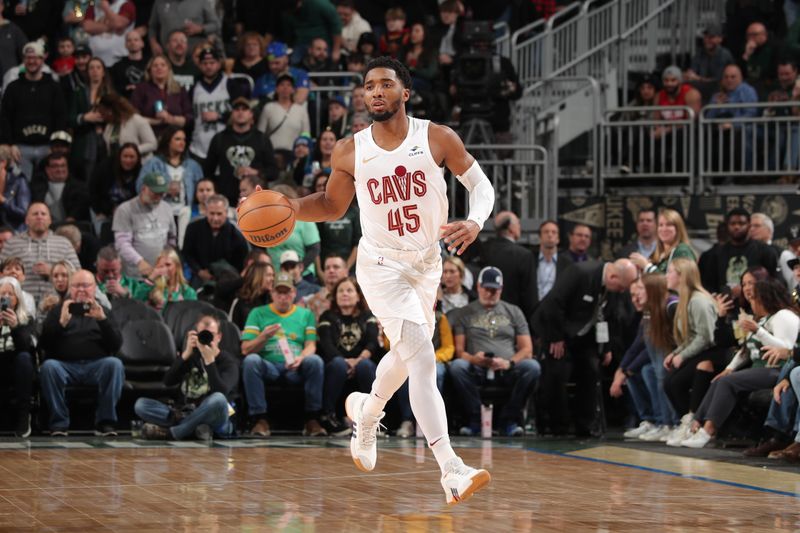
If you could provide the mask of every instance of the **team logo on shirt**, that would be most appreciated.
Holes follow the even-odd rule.
[[[412,147],[411,147],[408,154],[408,157],[413,157],[424,154],[424,152],[421,147],[420,147],[416,145]]]
[[[367,188],[372,202],[377,205],[401,201],[407,201],[415,198],[424,196],[427,191],[427,185],[425,179],[425,174],[422,170],[408,171],[404,166],[400,165],[395,168],[393,175],[389,175],[378,178],[370,178],[367,182]]]

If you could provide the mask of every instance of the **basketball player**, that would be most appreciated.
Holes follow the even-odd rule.
[[[371,394],[353,393],[346,399],[346,410],[354,425],[350,452],[358,469],[372,471],[377,460],[376,432],[385,404],[408,377],[412,410],[442,471],[441,483],[448,503],[459,503],[490,482],[490,473],[466,466],[450,446],[444,403],[436,385],[435,354],[432,342],[436,296],[441,276],[441,237],[452,251],[461,254],[477,237],[494,204],[494,189],[482,170],[452,129],[407,116],[404,108],[410,94],[411,78],[407,68],[395,59],[380,56],[369,63],[364,82],[366,105],[374,124],[337,144],[332,155],[332,171],[325,191],[291,201],[298,220],[317,222],[340,219],[357,194],[363,235],[359,243],[356,274],[370,308],[383,325],[392,349],[379,363]],[[445,164],[469,191],[469,219],[448,224],[448,200],[443,168]]]

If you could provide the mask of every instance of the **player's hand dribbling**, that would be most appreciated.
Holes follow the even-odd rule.
[[[453,252],[455,250],[457,255],[462,255],[468,246],[476,240],[481,229],[476,222],[469,220],[464,221],[458,221],[446,224],[441,226],[442,232],[442,236],[449,252]]]

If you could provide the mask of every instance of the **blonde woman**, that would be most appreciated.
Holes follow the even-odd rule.
[[[699,270],[696,263],[687,257],[673,260],[667,269],[666,278],[668,289],[679,294],[673,329],[673,334],[677,347],[664,358],[663,366],[668,372],[664,379],[664,388],[671,404],[681,419],[681,424],[668,436],[667,445],[678,446],[690,436],[692,414],[696,411],[709,387],[714,374],[722,369],[725,354],[724,350],[714,350],[714,333],[717,316],[717,307],[714,299],[701,285]]]
[[[147,119],[151,126],[156,137],[159,137],[166,126],[174,126],[180,128],[184,128],[191,124],[193,117],[191,103],[187,92],[175,81],[171,66],[166,56],[162,55],[156,55],[151,59],[146,68],[145,81],[137,85],[131,98],[131,102],[141,115]]]
[[[197,300],[196,292],[187,282],[183,274],[181,259],[173,248],[165,248],[156,259],[155,267],[144,283],[137,288],[134,293],[134,298],[145,301],[157,310],[162,310],[168,302],[186,300]]]
[[[74,266],[68,261],[62,260],[53,264],[50,275],[50,279],[53,289],[41,299],[39,306],[39,316],[44,318],[51,309],[62,302],[68,296],[70,279],[75,270]]]
[[[0,280],[0,368],[5,376],[9,376],[14,388],[17,406],[15,436],[25,438],[31,435],[30,419],[30,410],[34,376],[33,343],[33,320],[26,311],[21,286],[15,278],[3,276]]]
[[[475,294],[467,290],[463,285],[466,269],[462,260],[455,256],[448,256],[442,259],[441,295],[440,299],[442,312],[446,314],[452,310],[463,307],[476,298]]]
[[[659,212],[657,230],[657,243],[655,252],[649,260],[637,252],[631,254],[630,258],[637,266],[641,270],[646,273],[656,272],[665,274],[670,263],[674,260],[681,258],[687,258],[696,262],[697,256],[690,244],[687,230],[682,217],[677,211],[670,209],[664,209]]]

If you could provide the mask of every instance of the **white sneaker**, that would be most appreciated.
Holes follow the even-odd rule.
[[[415,434],[415,428],[413,422],[407,420],[402,422],[400,426],[395,433],[398,438],[409,438]]]
[[[347,397],[345,404],[347,416],[353,421],[351,442],[350,446],[352,458],[357,468],[365,472],[372,471],[376,464],[377,457],[376,434],[380,421],[384,416],[383,411],[377,418],[363,413],[363,406],[369,394],[354,392]]]
[[[691,437],[691,428],[693,417],[691,413],[688,413],[682,417],[680,425],[672,431],[666,442],[667,446],[680,447],[682,442],[683,441]]]
[[[702,427],[689,437],[689,438],[682,441],[680,446],[697,449],[705,447],[712,439],[713,437]]]
[[[656,442],[665,441],[668,437],[672,430],[669,426],[664,425],[662,426],[655,426],[647,432],[642,434],[638,436],[638,439],[647,442]]]
[[[475,469],[465,465],[460,457],[455,457],[449,461],[445,466],[445,472],[441,479],[441,484],[445,492],[447,503],[451,505],[459,503],[464,501],[470,497],[476,492],[490,483],[491,479],[489,472],[483,469]]]
[[[630,439],[639,438],[643,434],[657,427],[649,421],[642,421],[637,428],[633,428],[628,430],[624,432],[623,437]]]

